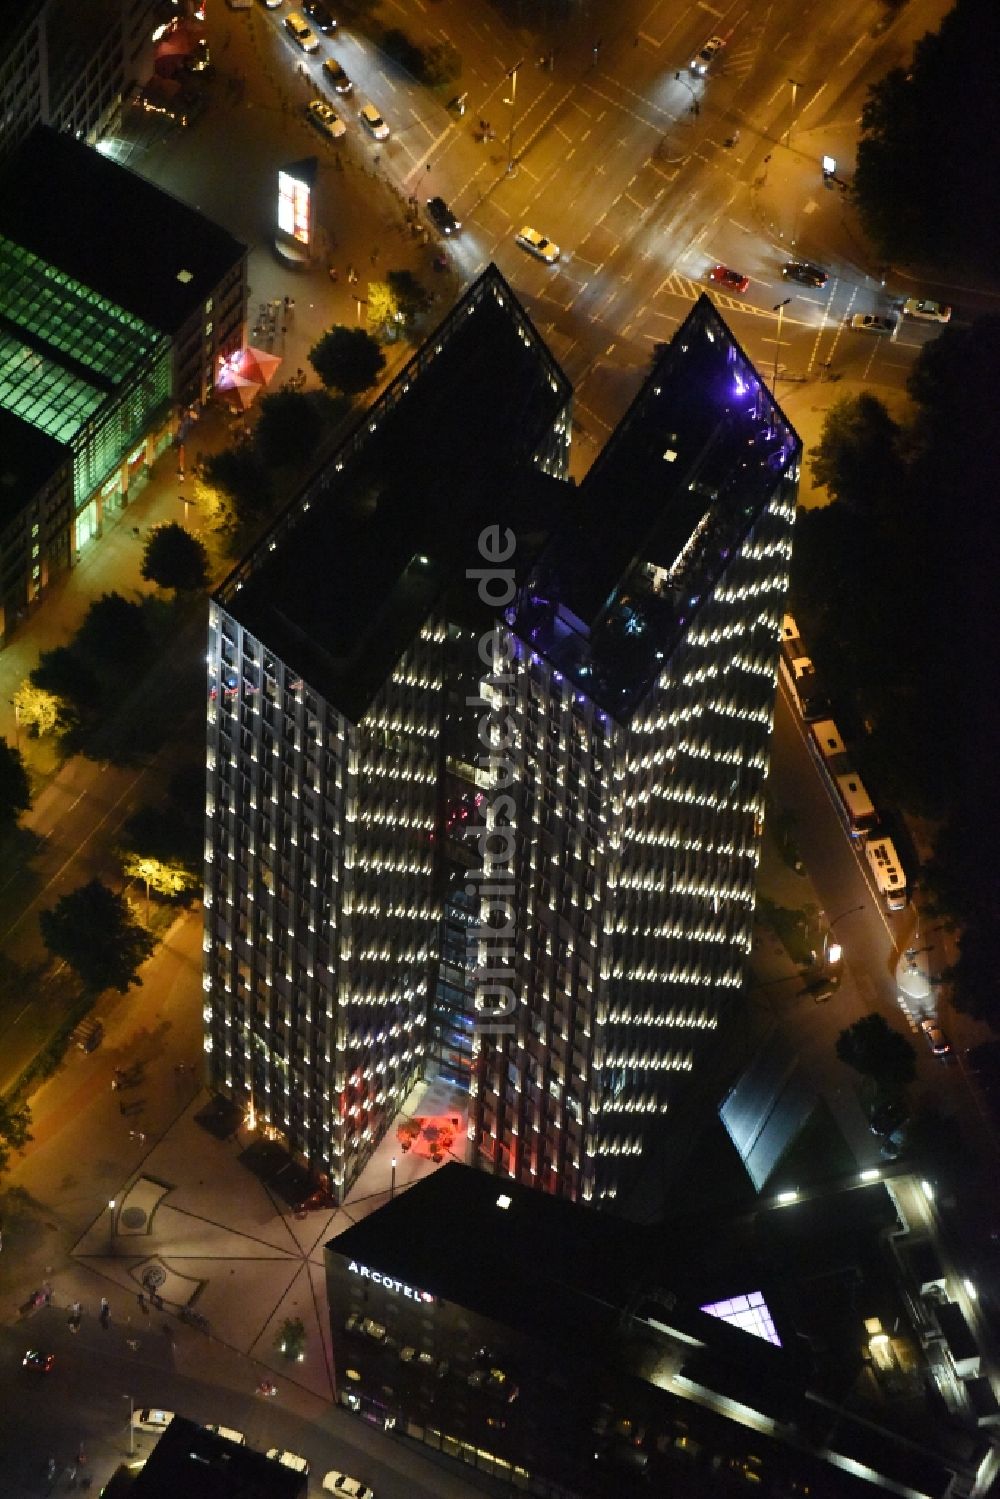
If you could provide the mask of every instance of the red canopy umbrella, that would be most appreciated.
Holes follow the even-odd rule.
[[[270,382],[282,362],[280,356],[248,346],[243,350],[237,367],[241,375],[263,385]]]
[[[227,368],[221,375],[216,385],[216,390],[241,410],[246,410],[252,403],[260,388],[259,384]]]

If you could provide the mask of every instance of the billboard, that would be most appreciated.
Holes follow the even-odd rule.
[[[319,162],[315,156],[280,167],[278,173],[278,194],[277,217],[279,248],[282,240],[289,250],[294,250],[293,258],[298,259],[309,253],[313,238],[314,193]]]

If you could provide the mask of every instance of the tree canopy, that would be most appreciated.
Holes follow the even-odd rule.
[[[994,0],[958,0],[935,33],[926,34],[915,46],[911,68],[898,67],[871,87],[864,107],[853,190],[864,228],[885,260],[981,272],[994,278],[1000,246],[996,204],[1000,199],[1000,172],[993,144],[1000,133],[1000,37]]]
[[[842,403],[832,411],[817,453],[815,472],[838,498],[826,507],[803,511],[797,520],[790,601],[836,706],[836,715],[878,805],[931,817],[937,825],[934,857],[921,875],[939,904],[962,927],[962,955],[953,972],[955,1005],[1000,1021],[1000,996],[989,966],[990,933],[1000,924],[1000,804],[983,773],[1000,759],[1000,702],[988,684],[1000,679],[1000,606],[995,511],[996,474],[1000,472],[1000,426],[992,409],[996,368],[1000,368],[1000,318],[986,317],[966,326],[950,325],[920,350],[908,381],[913,417],[899,427],[873,401]],[[872,444],[879,436],[897,448],[888,466],[879,468]],[[875,479],[866,495],[864,475],[870,463]]]
[[[0,1096],[0,1174],[6,1171],[10,1163],[10,1156],[14,1150],[22,1150],[32,1139],[30,1132],[31,1115],[28,1105]]]
[[[22,813],[28,810],[31,801],[29,780],[20,752],[0,737],[0,829],[8,828],[14,824]]]
[[[15,692],[12,700],[17,711],[19,724],[33,730],[38,737],[51,732],[60,724],[60,710],[64,707],[57,695],[33,683],[30,679],[26,679]]]
[[[147,538],[141,566],[141,576],[163,587],[174,589],[177,593],[197,591],[207,586],[209,575],[209,558],[203,543],[178,522],[169,522],[156,527]]]
[[[255,440],[261,456],[266,464],[277,466],[301,462],[313,455],[322,434],[323,422],[312,393],[287,389],[275,391],[260,398]]]
[[[860,1073],[871,1077],[881,1089],[895,1092],[912,1082],[915,1075],[915,1055],[912,1046],[904,1036],[890,1027],[881,1014],[871,1013],[841,1032],[836,1043],[836,1054],[840,1060]]]
[[[244,443],[209,455],[204,462],[205,479],[199,488],[199,493],[206,489],[219,491],[227,502],[236,521],[253,521],[265,514],[272,505],[274,497],[270,478],[259,456],[252,446]]]
[[[39,922],[42,938],[47,948],[76,971],[86,988],[96,992],[110,987],[125,994],[130,986],[142,984],[137,970],[155,949],[155,938],[133,919],[124,898],[96,879],[60,898],[55,907],[41,912]]]
[[[372,387],[377,381],[385,366],[385,357],[375,338],[364,329],[335,325],[322,336],[309,352],[309,360],[323,384],[347,395],[356,395]]]
[[[411,322],[430,308],[432,299],[430,292],[410,269],[388,270],[386,277],[386,282],[393,296],[398,310],[406,322]]]

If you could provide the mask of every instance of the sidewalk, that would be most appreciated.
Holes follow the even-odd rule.
[[[829,1108],[844,1139],[862,1169],[879,1165],[879,1151],[859,1099],[856,1076],[835,1057],[836,1036],[867,1012],[850,970],[846,968],[832,997],[820,1001],[801,970],[772,932],[757,922],[751,954],[751,1003],[781,1032],[797,1054],[804,1079]],[[772,833],[765,830],[758,879],[758,894],[790,910],[820,909],[820,900],[807,874],[795,872],[780,855]]]

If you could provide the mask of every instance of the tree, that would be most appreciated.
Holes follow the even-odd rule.
[[[882,402],[867,392],[837,401],[826,415],[819,444],[811,453],[812,474],[816,483],[827,488],[831,497],[859,515],[873,515],[898,496],[903,476],[903,466],[899,451],[900,431]]]
[[[39,921],[42,938],[50,952],[66,961],[77,973],[87,989],[95,992],[111,987],[124,994],[131,985],[141,985],[138,969],[155,949],[155,939],[132,918],[124,898],[96,879],[61,898],[54,908],[40,912]]]
[[[38,737],[53,731],[59,724],[61,711],[65,706],[55,694],[35,685],[29,678],[24,681],[14,693],[13,702],[20,725],[34,731]]]
[[[312,456],[322,435],[322,420],[311,393],[291,390],[278,390],[261,398],[256,433],[256,443],[264,462],[277,467],[302,461]]]
[[[205,478],[209,487],[221,492],[232,511],[232,518],[242,522],[260,519],[270,508],[274,499],[271,481],[258,455],[252,447],[245,443],[210,455],[204,462]]]
[[[38,664],[29,674],[29,682],[35,687],[55,697],[58,701],[59,722],[61,729],[86,718],[98,704],[101,696],[101,688],[93,671],[72,647],[60,646],[42,653]]]
[[[31,799],[29,779],[19,750],[8,745],[5,739],[0,738],[0,829],[7,829],[15,824],[19,816],[29,808]]]
[[[127,599],[116,591],[104,594],[92,602],[75,638],[73,649],[92,661],[98,669],[108,669],[115,677],[134,673],[145,661],[150,651],[150,639],[143,605]]]
[[[411,322],[431,307],[431,295],[425,287],[410,270],[388,270],[386,280],[400,314],[406,322]]]
[[[300,1362],[304,1360],[305,1354],[306,1336],[303,1321],[298,1318],[286,1318],[281,1325],[275,1338],[275,1348],[287,1359]]]
[[[145,856],[133,853],[126,853],[123,858],[123,873],[127,879],[140,881],[145,887],[147,926],[149,918],[149,899],[151,891],[166,898],[175,900],[197,888],[199,881],[198,876],[183,864],[163,861],[150,856]]]
[[[456,80],[462,72],[462,58],[456,48],[448,41],[430,44],[423,52],[422,81],[429,87],[443,86]]]
[[[366,312],[368,328],[374,337],[390,340],[397,336],[403,321],[403,315],[391,288],[387,281],[371,281],[368,285],[368,294]]]
[[[22,1150],[32,1139],[30,1132],[31,1117],[28,1105],[0,1096],[0,1174],[7,1170],[13,1150]]]
[[[993,278],[999,248],[994,205],[1000,197],[1000,180],[995,153],[984,149],[984,143],[996,140],[1000,123],[1000,92],[995,85],[1000,72],[1000,44],[992,0],[959,0],[934,32],[917,41],[909,69],[897,68],[871,87],[863,111],[853,190],[863,225],[885,260],[934,264],[950,271],[978,270]]]
[[[202,542],[179,523],[170,522],[156,527],[147,539],[141,566],[141,576],[163,587],[174,589],[176,593],[201,590],[207,586],[209,572],[208,554]]]
[[[385,366],[385,357],[374,337],[365,330],[336,325],[325,333],[309,352],[309,360],[323,384],[347,395],[356,395],[372,387],[377,381]]]
[[[881,1089],[888,1091],[900,1089],[912,1082],[915,1075],[915,1055],[912,1047],[905,1037],[890,1027],[881,1014],[871,1013],[840,1033],[836,1043],[836,1054],[840,1060],[862,1074],[871,1077]]]
[[[125,822],[121,835],[120,850],[123,858],[150,859],[168,865],[178,865],[195,875],[200,867],[203,839],[204,776],[202,772],[197,801],[193,809],[172,803],[165,807],[141,807]]]

